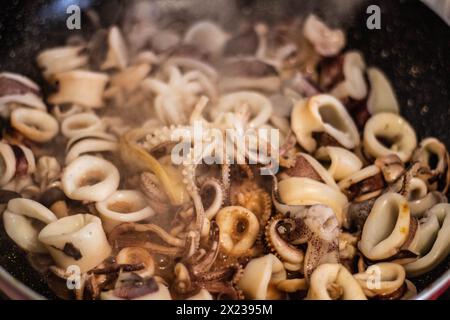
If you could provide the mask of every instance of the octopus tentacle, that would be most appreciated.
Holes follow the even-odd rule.
[[[220,209],[223,205],[225,200],[225,191],[223,186],[221,182],[214,178],[207,178],[201,187],[200,192],[201,194],[205,192],[211,188],[214,190],[214,197],[212,202],[209,206],[205,211],[205,214],[208,219],[212,219]]]
[[[295,222],[291,219],[283,219],[280,215],[271,219],[267,225],[265,229],[265,239],[269,248],[280,260],[289,264],[298,266],[298,270],[301,266],[304,260],[304,254],[302,250],[290,244],[285,240],[283,239],[278,230],[280,228],[286,232],[289,227],[289,223]]]

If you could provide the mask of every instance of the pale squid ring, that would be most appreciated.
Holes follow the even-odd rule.
[[[0,186],[4,186],[13,179],[16,174],[17,170],[17,160],[12,146],[6,143],[0,142]],[[36,169],[36,164],[33,152],[28,148],[22,145],[14,145],[21,149],[25,158],[27,162],[27,169],[26,174],[33,173]]]
[[[328,146],[330,147],[322,147],[318,149],[315,155],[317,159],[321,160],[330,161],[328,169],[329,174],[337,181],[339,181],[352,175],[357,172],[361,169],[363,165],[360,159],[353,153],[343,148]]]
[[[108,138],[109,134],[95,133],[89,134],[83,134],[87,137],[84,140],[82,136],[76,136],[72,138],[73,142],[72,144],[70,140],[68,144],[69,150],[66,154],[65,162],[68,164],[77,158],[82,154],[91,153],[96,153],[109,151],[113,152],[118,150],[118,143],[112,135],[112,139]]]
[[[253,246],[257,238],[260,228],[259,222],[256,216],[249,210],[243,207],[237,206],[232,206],[221,209],[216,216],[216,221],[219,227],[220,233],[220,242],[222,247],[228,254],[238,256],[247,253]],[[242,227],[243,231],[237,230]]]
[[[404,267],[396,263],[380,263],[369,266],[364,273],[355,274],[354,277],[359,283],[367,297],[384,296],[388,296],[402,287],[406,279],[406,275]]]
[[[297,138],[299,144],[309,152],[313,152],[317,147],[317,143],[313,137],[313,132],[325,132],[335,139],[339,144],[348,149],[352,149],[359,145],[360,141],[358,130],[353,120],[346,109],[340,101],[331,95],[322,94],[311,97],[307,100],[301,100],[297,102],[292,111],[291,118],[291,127]]]
[[[227,94],[221,97],[217,109],[220,112],[226,112],[233,111],[233,108],[239,109],[244,104],[248,104],[253,115],[253,116],[248,125],[253,128],[257,128],[267,123],[272,115],[273,111],[273,107],[271,101],[263,95],[256,92],[250,91],[240,91],[233,93]]]
[[[395,255],[400,249],[407,239],[409,234],[410,218],[410,211],[408,203],[406,199],[400,195],[395,193],[386,193],[377,199],[364,225],[359,246],[360,251],[368,258],[372,260],[381,260],[389,258]]]
[[[377,158],[391,154],[397,155],[403,162],[407,162],[410,158],[417,145],[417,139],[415,131],[407,121],[397,114],[391,113],[380,113],[371,117],[366,124],[364,132],[364,150],[370,155]],[[378,138],[380,136],[392,140],[392,146],[388,147],[381,143]]]
[[[155,213],[148,205],[144,196],[141,192],[133,190],[118,190],[104,200],[95,204],[96,208],[99,212],[104,225],[105,230],[108,232],[119,224],[126,222],[137,222],[145,220],[153,216]]]
[[[46,142],[50,140],[55,137],[58,132],[59,128],[58,123],[55,118],[43,111],[34,109],[26,108],[17,108],[12,112],[11,117],[11,122],[12,126],[26,137],[31,140],[37,142]]]
[[[6,184],[14,177],[16,170],[16,160],[15,155],[10,145],[2,142],[0,142],[0,187]]]
[[[279,195],[282,202],[288,205],[309,205],[322,204],[331,208],[336,216],[340,225],[343,223],[343,211],[348,202],[346,196],[338,190],[335,189],[323,183],[307,178],[292,177],[284,180],[279,183]]]
[[[111,249],[103,229],[101,221],[98,217],[88,214],[78,214],[62,218],[47,225],[39,234],[38,239],[45,244],[47,248],[57,265],[65,270],[70,266],[74,265],[79,267],[82,273],[90,270],[98,265],[110,255]],[[71,246],[71,255],[64,249]]]
[[[29,218],[38,220],[46,224],[52,223],[58,219],[51,211],[41,204],[32,200],[21,198],[17,198],[9,201],[6,210],[3,214],[3,221],[6,233],[17,245],[23,249],[31,252],[44,253],[47,251],[46,249],[38,239],[38,231]]]
[[[104,90],[109,79],[108,74],[94,72],[83,70],[70,70],[72,71],[61,72],[54,75],[55,81],[58,81],[59,85],[59,91],[49,96],[48,101],[52,104],[59,104],[72,103],[91,108],[98,108],[103,107],[104,103],[103,98]]]
[[[110,162],[101,158],[86,155],[78,158],[65,168],[61,180],[64,193],[71,199],[87,201],[102,201],[109,197],[113,192],[117,190],[120,180],[120,176],[117,168]]]
[[[316,268],[312,274],[310,282],[310,286],[307,297],[308,300],[332,300],[335,298],[340,298],[343,300],[367,300],[362,288],[349,271],[341,264],[321,264]],[[338,297],[334,296],[334,294],[330,294],[329,290],[337,287],[337,288],[342,290],[342,294]]]
[[[435,239],[430,251],[415,261],[404,266],[408,275],[414,277],[425,273],[433,269],[447,257],[450,252],[450,204],[437,204],[427,212],[427,217],[435,220],[435,227],[430,229],[426,235],[424,230],[419,230],[419,242],[425,242],[432,243],[434,238]],[[428,247],[430,245],[424,245]]]
[[[79,113],[70,116],[64,119],[61,126],[61,130],[64,136],[68,138],[72,138],[78,135],[87,133],[98,132],[102,132],[104,129],[104,125],[100,118],[96,115],[92,113]]]
[[[272,298],[270,296],[269,287],[271,284],[276,285],[286,279],[286,272],[281,261],[277,257],[272,254],[269,254],[265,256],[253,259],[248,263],[244,270],[242,277],[238,283],[238,287],[244,292],[246,298],[251,299],[263,300]]]

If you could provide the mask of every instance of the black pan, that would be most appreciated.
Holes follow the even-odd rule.
[[[199,9],[179,12],[173,15],[172,23],[191,15],[218,20],[233,28],[233,16],[241,15],[250,20],[273,20],[315,12],[326,20],[330,25],[346,28],[348,37],[348,47],[362,51],[368,64],[380,67],[391,79],[399,100],[402,114],[408,119],[417,131],[419,138],[434,136],[445,142],[450,148],[450,27],[425,5],[418,1],[382,1],[372,0],[368,3],[364,0],[343,1],[339,0],[287,0],[283,1],[247,0],[237,0],[233,14],[227,17],[219,10],[215,10],[215,0],[178,0]],[[115,0],[43,1],[39,0],[29,1],[3,1],[0,13],[0,70],[20,73],[28,76],[44,85],[34,59],[36,55],[41,49],[62,44],[67,37],[78,33],[85,35],[91,34],[95,27],[89,17],[88,10],[93,9],[100,14],[102,26],[107,26],[122,21],[125,6],[133,2]],[[7,292],[12,298],[29,298],[34,295],[7,276],[4,270],[37,293],[48,298],[55,297],[39,274],[30,267],[24,255],[4,233],[4,228],[0,224],[0,288]],[[435,297],[439,291],[449,285],[450,273],[443,275],[450,267],[449,258],[429,274],[414,281],[419,291],[427,287],[432,290],[421,298]],[[82,11],[82,30],[69,31],[66,27],[65,21],[68,16],[65,10],[68,2],[80,4]],[[366,26],[367,14],[366,9],[369,4],[375,4],[381,7],[381,30],[368,30]]]

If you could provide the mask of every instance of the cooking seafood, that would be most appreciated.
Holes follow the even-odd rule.
[[[342,51],[346,44],[345,32],[328,27],[318,16],[307,17],[304,21],[246,22],[236,31],[211,21],[182,21],[183,27],[164,26],[135,16],[123,25],[98,30],[91,39],[81,39],[43,50],[36,59],[51,93],[44,98],[38,85],[22,75],[0,72],[0,114],[7,124],[0,134],[0,210],[6,234],[26,255],[40,254],[50,262],[38,271],[65,284],[75,267],[80,273],[80,286],[56,292],[59,296],[81,299],[206,299],[405,299],[415,296],[414,278],[435,268],[450,254],[449,212],[446,195],[450,183],[449,156],[446,146],[433,136],[418,142],[415,130],[400,114],[401,108],[389,79],[380,69],[369,67],[360,51]]]

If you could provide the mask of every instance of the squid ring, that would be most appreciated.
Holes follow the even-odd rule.
[[[2,142],[0,142],[0,187],[6,184],[14,177],[16,170],[16,162],[15,155],[10,145]]]
[[[369,266],[365,272],[354,275],[355,278],[363,289],[366,296],[371,298],[376,296],[385,297],[392,294],[402,287],[406,279],[406,275],[404,267],[396,263],[380,263]]]
[[[336,216],[340,225],[343,223],[343,212],[344,208],[348,202],[346,196],[339,191],[327,185],[308,178],[302,178],[294,177],[283,180],[279,184],[279,195],[283,203],[290,205],[309,205],[322,204],[331,208]]]
[[[424,228],[419,228],[419,242],[425,242],[432,243],[434,238],[435,239],[430,251],[415,261],[404,266],[408,275],[413,277],[418,276],[431,270],[434,268],[446,258],[450,252],[450,204],[437,204],[427,212],[427,217],[435,220],[435,228],[431,227],[429,231],[426,235]],[[429,247],[429,244],[424,246]]]
[[[253,246],[260,230],[260,226],[257,217],[249,210],[243,207],[237,206],[231,206],[221,209],[216,216],[216,221],[219,227],[220,233],[220,242],[222,247],[228,254],[238,256],[247,253]]]
[[[360,139],[356,125],[347,111],[340,101],[329,95],[322,94],[314,96],[307,100],[299,101],[293,108],[291,116],[291,123],[292,129],[295,134],[300,145],[309,152],[315,151],[318,146],[313,136],[313,132],[325,132],[335,139],[339,144],[348,149],[352,149],[359,145]]]
[[[409,234],[410,218],[410,211],[408,203],[406,199],[400,195],[395,193],[386,193],[377,199],[364,225],[359,246],[360,251],[368,258],[372,260],[381,260],[389,258],[396,254],[407,240]]]
[[[64,193],[71,199],[87,201],[102,201],[109,197],[113,192],[117,190],[120,180],[119,170],[110,162],[101,158],[86,155],[78,158],[65,168],[61,180]]]
[[[98,265],[110,255],[111,249],[103,229],[101,221],[98,217],[88,214],[78,214],[62,218],[47,225],[39,234],[38,239],[45,244],[51,255],[59,267],[66,269],[70,266],[75,265],[79,267],[82,273],[90,270]]]
[[[339,298],[343,300],[365,300],[367,299],[361,287],[357,281],[347,269],[342,264],[323,264],[318,266],[312,274],[310,282],[310,286],[307,297],[308,300],[331,300]]]
[[[96,115],[92,113],[79,113],[68,117],[64,119],[61,126],[61,130],[64,136],[68,138],[72,138],[78,135],[86,133],[99,132],[104,131],[104,125],[100,118]]]
[[[21,198],[17,198],[9,201],[6,210],[3,214],[3,221],[6,233],[18,246],[27,251],[42,253],[47,251],[46,249],[38,239],[38,234],[39,232],[30,219],[35,219],[47,224],[51,223],[57,220],[57,217],[51,211],[41,204],[33,200]]]
[[[270,284],[276,285],[286,279],[286,272],[281,261],[277,257],[272,254],[268,254],[268,255],[251,260],[245,268],[242,277],[238,283],[238,287],[242,290],[247,298],[260,300],[267,299],[271,299],[269,290]]]
[[[82,154],[91,153],[95,153],[109,151],[114,151],[118,150],[118,142],[114,141],[110,141],[94,137],[90,139],[84,139],[74,143],[70,148],[69,152],[67,152],[65,161],[67,165],[68,164],[77,158]]]
[[[26,137],[31,140],[37,142],[46,142],[50,140],[55,137],[58,132],[59,128],[58,123],[55,118],[43,111],[34,109],[26,108],[17,108],[12,112],[11,117],[11,122],[12,126]]]
[[[317,159],[322,160],[329,160],[330,164],[328,168],[328,171],[333,178],[337,181],[339,181],[357,172],[361,169],[363,165],[360,159],[353,153],[343,148],[335,147],[322,147],[318,149],[315,155]]]
[[[371,117],[366,124],[364,132],[364,148],[367,153],[376,158],[393,154],[397,155],[403,162],[407,162],[411,157],[417,145],[417,139],[415,131],[408,122],[397,114],[389,113],[380,113]],[[381,137],[389,141],[392,145],[390,146],[384,145],[380,140]]]
[[[155,213],[147,204],[144,196],[141,192],[133,190],[118,190],[104,200],[95,204],[96,208],[99,212],[104,225],[105,230],[108,232],[120,223],[127,222],[138,222],[152,217]]]

